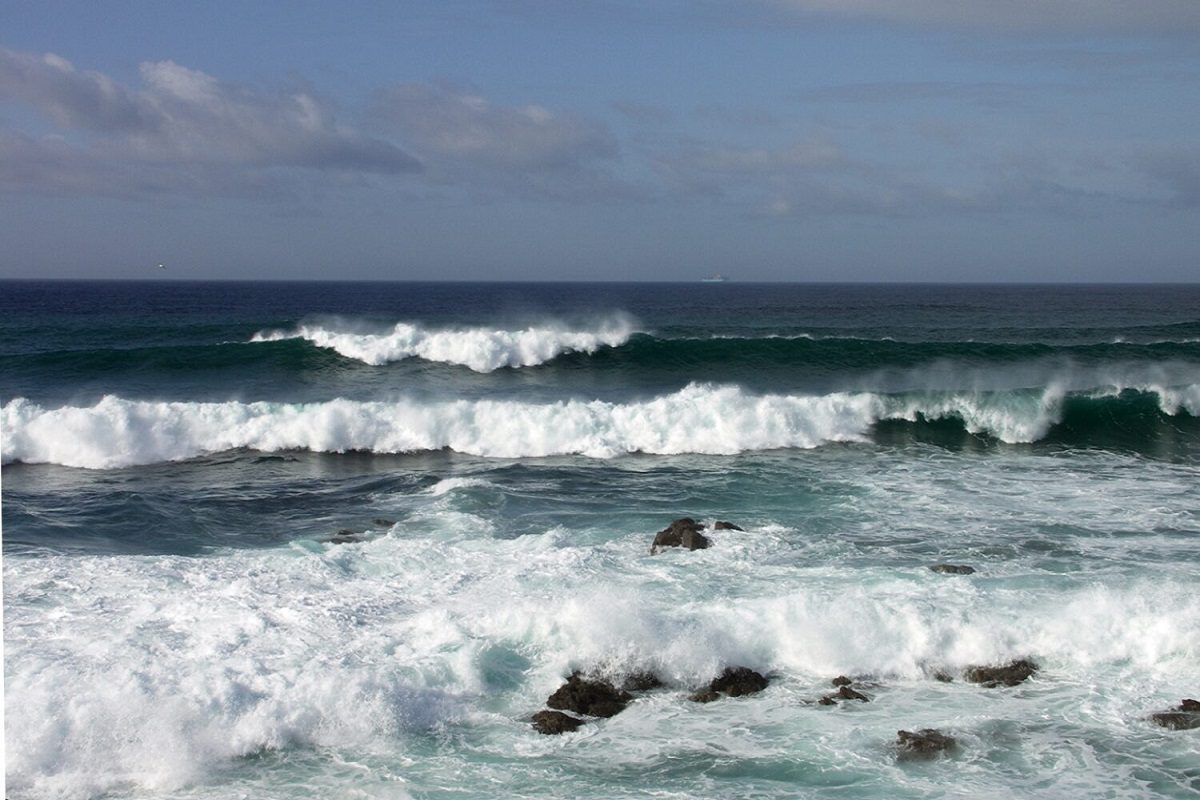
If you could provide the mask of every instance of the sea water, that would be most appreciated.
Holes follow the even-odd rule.
[[[0,285],[6,791],[15,798],[642,797],[700,798],[1189,797],[1200,795],[1200,731],[1166,731],[1148,718],[1200,690],[1200,287],[738,285],[125,283],[9,282]],[[528,720],[575,669],[614,679],[649,670],[665,682],[618,714],[557,737],[538,734]],[[687,697],[727,666],[747,666],[770,677],[762,694],[698,704]],[[655,532],[683,515],[746,529],[707,531],[711,548],[649,553]],[[934,727],[958,740],[956,752],[927,762],[898,759],[896,730]],[[961,679],[966,666],[1032,658],[1041,669],[1017,687],[984,688]],[[816,703],[844,673],[871,702]],[[928,568],[942,562],[974,566],[973,575],[942,575]]]

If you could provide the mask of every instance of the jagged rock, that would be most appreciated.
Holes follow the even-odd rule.
[[[558,711],[544,710],[536,713],[530,718],[535,729],[540,733],[550,735],[576,731],[585,721]]]
[[[622,711],[633,698],[630,694],[614,687],[609,681],[584,678],[579,672],[575,672],[568,678],[566,683],[553,693],[547,700],[547,704],[550,708],[574,712],[591,716],[610,717]]]
[[[966,565],[942,564],[930,565],[929,569],[935,572],[945,574],[957,574],[966,575],[973,574],[977,571],[973,567]]]
[[[744,529],[733,523],[726,521],[717,521],[713,526],[713,530],[728,530],[744,532]]]
[[[1174,730],[1188,730],[1200,728],[1200,702],[1193,699],[1184,699],[1176,708],[1168,711],[1152,714],[1150,719],[1160,726]]]
[[[650,553],[655,555],[660,547],[683,547],[689,550],[706,549],[709,545],[709,540],[699,532],[706,526],[689,517],[676,519],[666,528],[656,534]]]
[[[852,680],[848,677],[843,675],[834,678],[831,682],[833,686],[837,686],[839,687],[852,685]]]
[[[953,682],[953,676],[948,672],[939,668],[933,673],[933,677],[936,681],[946,683]]]
[[[759,692],[766,688],[769,682],[766,677],[746,667],[727,667],[721,674],[710,682],[709,686],[693,694],[690,698],[697,702],[710,702],[717,699],[722,695],[737,697]]]
[[[1038,671],[1038,666],[1033,662],[1027,659],[1018,659],[1004,665],[994,666],[972,666],[967,668],[964,673],[964,678],[969,682],[981,684],[988,688],[994,688],[998,686],[1016,686],[1030,677]]]
[[[655,689],[661,688],[665,685],[660,678],[656,674],[646,671],[632,672],[626,677],[622,684],[622,690],[629,692],[638,692],[649,691]]]
[[[898,758],[904,760],[927,759],[936,758],[939,754],[953,752],[957,746],[956,740],[934,729],[922,729],[914,732],[902,730],[898,731],[897,738]]]
[[[870,702],[869,698],[865,695],[851,688],[849,684],[834,684],[839,686],[839,690],[832,694],[823,696],[818,702],[823,705],[835,705],[837,700],[857,700],[863,702]]]

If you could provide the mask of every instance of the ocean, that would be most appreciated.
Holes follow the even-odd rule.
[[[8,798],[1176,798],[1200,796],[1200,731],[1162,728],[1150,716],[1200,696],[1200,286],[52,282],[0,282],[5,765]],[[623,711],[560,735],[540,734],[529,721],[574,671],[616,684],[650,672],[662,685],[637,692]],[[690,698],[727,667],[748,667],[769,679],[764,691],[702,703]],[[709,548],[650,550],[656,533],[685,515],[703,524]],[[905,757],[896,733],[928,728],[954,738],[953,749],[926,759]],[[970,682],[972,667],[1029,659],[1038,671],[1012,687]],[[821,703],[841,675],[865,698]],[[931,571],[943,563],[973,567],[972,575]]]

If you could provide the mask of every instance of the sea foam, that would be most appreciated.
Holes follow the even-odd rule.
[[[605,459],[624,454],[726,454],[784,448],[813,448],[827,443],[864,441],[875,423],[885,420],[959,419],[968,432],[985,434],[1013,444],[1039,441],[1062,417],[1065,392],[1057,387],[1022,393],[940,393],[885,395],[866,392],[801,395],[753,394],[735,386],[691,385],[680,391],[650,399],[623,403],[578,400],[538,403],[513,400],[377,401],[334,400],[301,404],[265,402],[150,402],[107,396],[91,407],[46,408],[19,397],[2,408],[3,462],[49,463],[101,469],[179,460],[243,447],[264,452],[284,451],[405,453],[446,449],[483,457],[518,458],[574,454]],[[1156,395],[1163,413],[1200,414],[1200,391],[1194,387],[1147,387],[1142,390]],[[1119,389],[1094,392],[1096,398]]]
[[[282,339],[303,338],[319,347],[331,349],[344,356],[375,366],[415,357],[430,361],[461,365],[479,372],[490,372],[501,368],[531,366],[544,363],[564,353],[574,351],[591,353],[603,346],[618,346],[625,343],[635,330],[632,320],[625,315],[616,315],[587,328],[574,328],[558,323],[546,323],[515,329],[476,327],[433,329],[409,322],[399,322],[385,331],[364,332],[346,329],[355,326],[337,321],[303,324],[293,330],[262,331],[254,335],[251,342],[277,341]]]

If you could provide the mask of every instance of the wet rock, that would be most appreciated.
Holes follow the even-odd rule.
[[[941,733],[935,729],[922,729],[915,732],[900,730],[897,735],[897,744],[898,757],[902,760],[911,760],[932,759],[943,753],[951,753],[956,749],[957,744],[954,738]]]
[[[709,686],[693,694],[690,698],[697,702],[710,702],[722,696],[737,697],[757,693],[766,688],[769,683],[768,679],[759,673],[745,667],[728,667],[717,677],[710,682]]]
[[[851,685],[853,681],[848,677],[843,675],[834,678],[831,682],[832,685],[838,687]]]
[[[1037,672],[1038,666],[1033,662],[1027,659],[1018,659],[1003,665],[995,666],[972,666],[967,668],[964,673],[964,678],[969,682],[978,683],[987,688],[994,688],[1000,686],[1015,686],[1023,682]]]
[[[717,521],[713,526],[713,530],[728,530],[744,532],[744,529],[733,523],[726,521]]]
[[[624,680],[621,687],[623,691],[630,692],[643,692],[661,688],[665,685],[657,675],[651,672],[645,671],[637,671],[629,674]]]
[[[942,564],[930,565],[929,569],[937,573],[948,574],[955,574],[966,575],[973,574],[977,571],[973,567],[966,565]]]
[[[849,684],[834,684],[839,686],[839,690],[832,694],[823,696],[818,702],[822,705],[835,705],[838,700],[856,700],[862,702],[870,702],[868,697],[852,688]]]
[[[355,543],[367,540],[367,535],[363,532],[356,531],[349,529],[340,529],[334,535],[321,541],[329,543],[338,544]]]
[[[371,521],[373,525],[378,528],[390,528],[396,524],[395,520],[384,518],[376,518]]]
[[[551,708],[599,717],[611,717],[623,710],[633,698],[629,693],[618,689],[606,680],[584,678],[581,673],[577,672],[569,676],[566,683],[553,693],[547,700],[547,705]]]
[[[947,671],[939,669],[933,673],[933,677],[936,681],[946,683],[953,682],[953,676]]]
[[[569,715],[559,711],[545,710],[536,713],[530,718],[535,729],[542,734],[552,735],[575,731],[584,724],[584,720]]]
[[[674,520],[671,525],[656,534],[651,550],[651,554],[656,554],[659,548],[672,547],[683,547],[689,550],[706,549],[709,545],[709,540],[699,532],[706,526],[689,517]]]
[[[1163,727],[1174,730],[1190,730],[1200,728],[1200,702],[1193,699],[1184,699],[1176,708],[1171,710],[1152,714],[1150,718],[1153,722]]]

